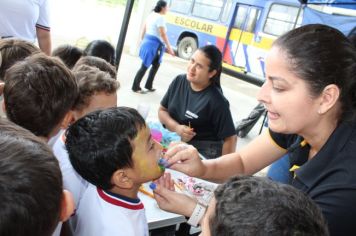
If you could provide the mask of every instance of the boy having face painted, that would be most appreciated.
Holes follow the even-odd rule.
[[[68,128],[66,144],[70,160],[74,168],[84,179],[92,184],[87,188],[82,197],[76,213],[78,218],[75,234],[80,236],[103,235],[148,235],[148,228],[143,205],[137,196],[141,184],[158,178],[164,173],[158,164],[162,149],[161,145],[152,139],[150,131],[144,120],[135,109],[124,107],[119,107],[93,112],[80,119]]]

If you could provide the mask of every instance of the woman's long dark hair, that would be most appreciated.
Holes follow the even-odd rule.
[[[210,72],[214,70],[218,71],[217,72],[210,80],[211,80],[212,84],[220,88],[221,90],[220,75],[221,77],[222,67],[222,54],[218,48],[216,46],[212,45],[207,45],[198,49],[199,50],[204,53],[206,57],[210,60],[209,71]]]

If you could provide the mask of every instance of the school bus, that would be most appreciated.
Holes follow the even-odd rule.
[[[254,84],[261,85],[264,80],[264,60],[267,52],[276,38],[286,32],[304,24],[317,23],[327,24],[337,28],[347,35],[356,25],[356,0],[327,0],[323,1],[311,0],[307,1],[289,0],[168,0],[169,12],[166,17],[167,21],[167,33],[170,43],[176,50],[179,57],[189,59],[197,48],[209,44],[214,44],[223,52],[224,71]]]

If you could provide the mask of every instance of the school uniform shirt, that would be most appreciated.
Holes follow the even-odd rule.
[[[48,0],[0,0],[0,37],[12,37],[21,39],[35,43],[36,39],[36,27],[46,30],[50,31],[49,12],[49,4]]]
[[[201,91],[194,91],[191,87],[189,82],[184,74],[177,76],[172,82],[169,87],[160,104],[167,109],[170,116],[180,124],[189,125],[193,128],[196,133],[192,140],[213,141],[221,141],[228,137],[232,136],[236,134],[228,100],[224,96],[221,90],[215,86],[211,85]]]
[[[271,130],[269,131],[273,140],[281,147],[289,150],[291,170],[295,170],[291,174],[290,184],[303,191],[310,196],[321,209],[327,221],[330,233],[330,235],[354,235],[356,231],[355,214],[356,216],[356,122],[350,123],[343,122],[337,127],[321,149],[312,159],[308,161],[308,157],[310,149],[310,145],[300,145],[303,138],[297,135],[287,135],[276,133]]]
[[[65,146],[65,130],[61,130],[60,135],[54,144],[52,148],[53,152],[59,163],[62,175],[63,183],[63,188],[71,192],[72,193],[76,209],[79,207],[81,198],[85,191],[88,186],[88,182],[81,177],[75,170],[72,165],[69,158],[67,150]],[[70,217],[70,226],[72,231],[74,232],[76,225],[76,213]]]
[[[81,203],[77,211],[78,219],[77,227],[74,235],[79,236],[148,236],[148,227],[143,203],[138,199],[133,199],[104,191],[90,184],[86,190],[81,201]]]

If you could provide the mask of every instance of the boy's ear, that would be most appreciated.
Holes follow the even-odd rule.
[[[119,169],[113,173],[112,179],[111,179],[113,184],[118,187],[120,188],[127,189],[131,189],[133,186],[133,182],[131,178],[127,175],[124,169]]]
[[[68,191],[67,190],[63,190],[61,203],[60,216],[60,221],[64,222],[68,220],[73,213],[75,208],[75,205],[72,194]]]
[[[72,110],[71,110],[67,112],[61,123],[61,128],[63,129],[67,129],[71,123],[72,124],[74,121],[74,115]]]

